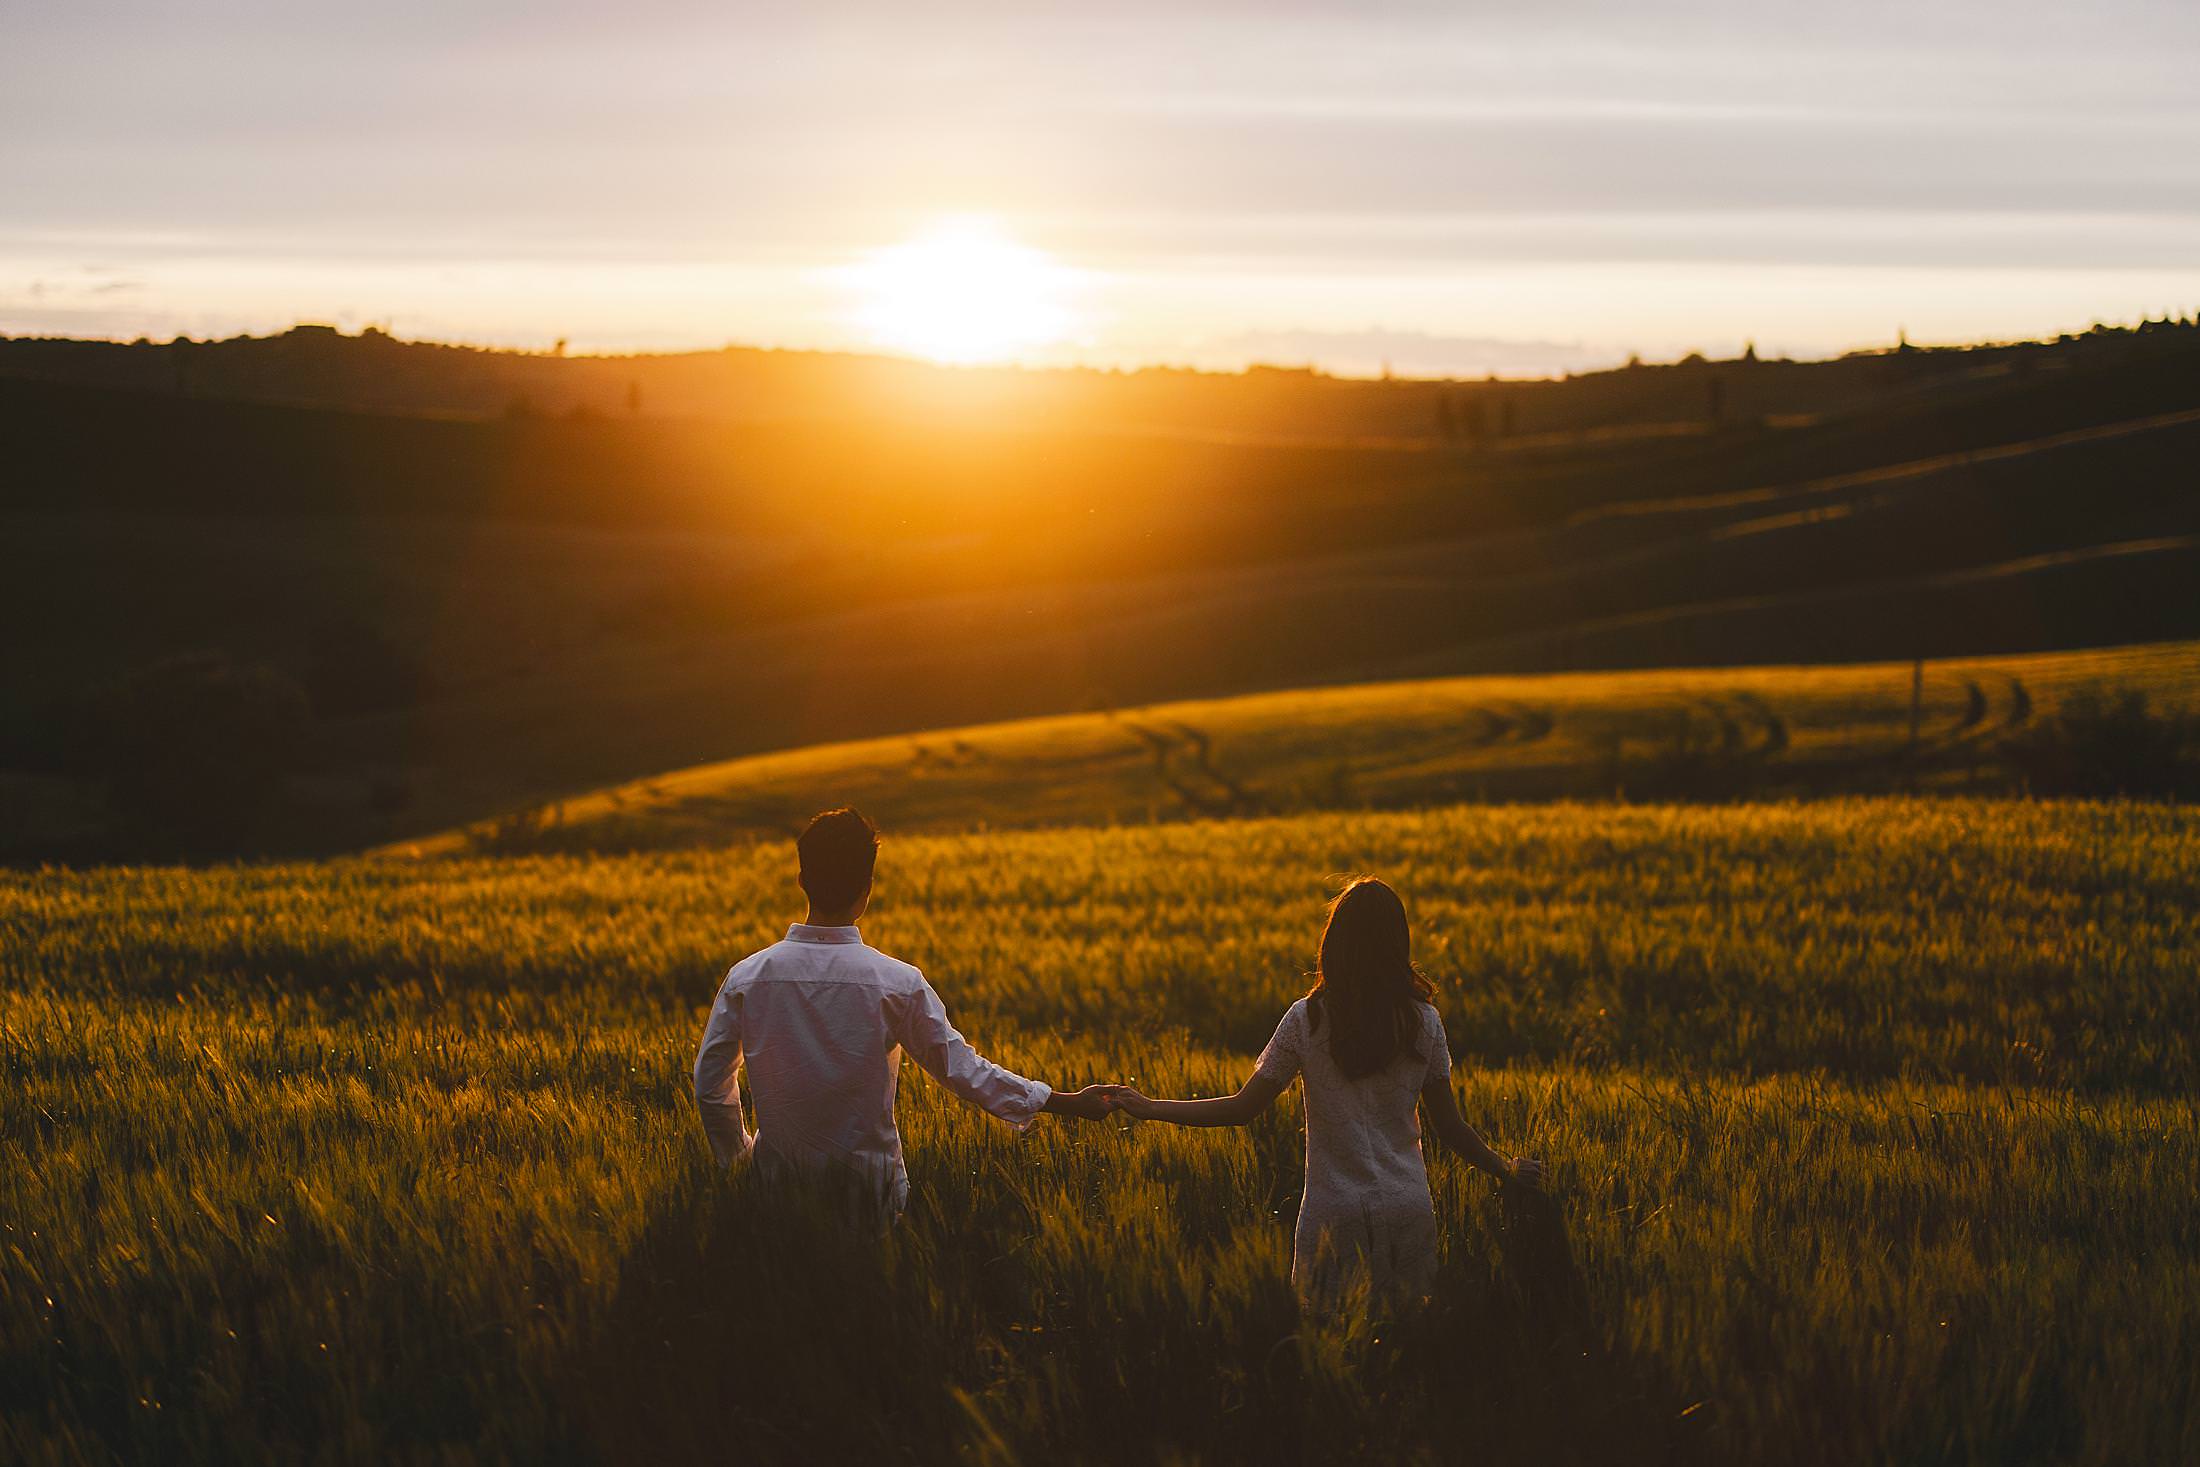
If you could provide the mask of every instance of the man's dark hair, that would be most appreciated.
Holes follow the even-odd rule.
[[[879,839],[877,829],[869,819],[853,808],[841,807],[816,815],[798,838],[799,883],[813,906],[832,912],[852,905],[871,884]]]

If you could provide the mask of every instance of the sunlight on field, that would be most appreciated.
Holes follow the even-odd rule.
[[[784,837],[820,807],[854,802],[896,830],[1130,823],[1175,818],[1619,794],[1652,799],[1934,787],[1993,787],[1995,746],[2077,689],[2109,683],[2176,699],[2200,683],[2200,644],[2173,643],[2072,653],[1930,662],[1917,747],[1909,745],[1910,664],[1571,674],[1381,682],[1040,718],[807,748],[678,770],[386,849],[388,854],[656,849]]]
[[[1857,799],[1787,807],[1462,809],[890,840],[872,939],[926,966],[969,1031],[1004,1061],[1068,1086],[1104,1077],[1205,1094],[1233,1085],[1303,977],[1332,876],[1371,868],[1407,892],[1473,1116],[1506,1144],[1550,1157],[1578,1275],[1554,1266],[1483,1181],[1447,1157],[1432,1168],[1447,1257],[1431,1313],[1371,1337],[1301,1328],[1286,1279],[1299,1161],[1295,1098],[1242,1134],[1048,1123],[1021,1142],[911,1074],[902,1105],[917,1210],[888,1242],[848,1240],[711,1179],[685,1091],[694,1035],[720,969],[797,911],[783,849],[0,876],[0,1145],[2,1457],[70,1456],[70,1441],[142,1460],[288,1458],[339,1439],[366,1453],[697,1455],[735,1422],[770,1439],[796,1422],[819,1454],[1052,1459],[1095,1440],[1235,1458],[1260,1445],[1342,1459],[1450,1440],[1565,1460],[2003,1458],[2016,1442],[2083,1440],[2098,1460],[2189,1460],[2192,1382],[2164,1369],[2200,1332],[2200,1262],[2189,1226],[2200,1005],[2200,816],[2170,808]]]

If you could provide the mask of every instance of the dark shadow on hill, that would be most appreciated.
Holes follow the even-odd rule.
[[[2032,793],[2093,798],[2200,799],[2200,715],[2180,705],[2152,705],[2143,690],[2090,687],[2076,691],[2053,715],[2015,730],[2003,743],[2002,754]]]

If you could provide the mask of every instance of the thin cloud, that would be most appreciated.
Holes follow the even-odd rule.
[[[1606,364],[1613,351],[1580,341],[1543,340],[1372,329],[1360,331],[1254,331],[1222,337],[1207,343],[1205,354],[1219,363],[1289,366],[1314,365],[1349,375],[1375,375],[1385,371],[1404,376],[1455,376],[1497,372],[1552,373]]]

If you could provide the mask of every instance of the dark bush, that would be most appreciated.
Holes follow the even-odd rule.
[[[2090,797],[2127,797],[2187,800],[2200,797],[2200,719],[2181,706],[2154,707],[2143,690],[2088,688],[2074,693],[2051,715],[2032,724],[2004,744],[2003,755],[2034,793]]]

